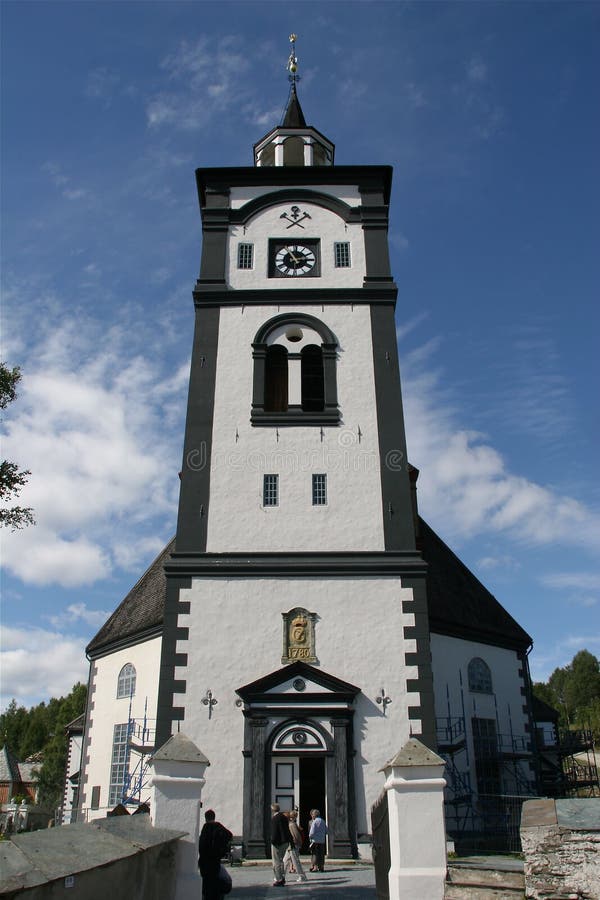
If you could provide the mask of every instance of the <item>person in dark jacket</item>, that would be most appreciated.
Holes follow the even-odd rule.
[[[280,811],[280,806],[276,803],[272,803],[271,808],[273,814],[271,822],[271,840],[272,860],[274,876],[273,886],[285,886],[284,867],[284,858],[286,851],[293,843],[293,839],[290,831],[288,819],[284,813]]]
[[[232,833],[216,820],[216,816],[214,810],[206,810],[205,815],[205,823],[199,836],[199,856],[198,863],[202,880],[202,900],[220,900],[224,895],[219,882],[220,861],[228,852],[232,837]]]

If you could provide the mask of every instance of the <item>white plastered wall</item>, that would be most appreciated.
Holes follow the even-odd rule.
[[[303,306],[297,311],[317,317],[331,329],[339,343],[337,367],[338,400],[343,419],[339,426],[320,426],[256,427],[250,424],[253,375],[252,343],[260,326],[279,313],[276,306],[221,308],[215,392],[207,546],[208,552],[325,550],[384,550],[379,453],[369,307],[346,305],[336,306]],[[278,507],[262,507],[263,474],[279,473],[280,500]],[[312,473],[325,473],[328,477],[328,505],[312,506]]]
[[[229,232],[226,268],[226,279],[229,286],[234,289],[311,288],[362,288],[365,269],[364,240],[362,226],[359,222],[347,223],[336,213],[315,204],[300,201],[295,204],[290,201],[263,209],[249,220],[245,225],[232,226]],[[309,277],[269,278],[269,240],[274,238],[300,244],[305,240],[320,238],[320,277]],[[237,269],[237,248],[240,241],[254,244],[254,263],[252,269]],[[351,267],[337,269],[334,264],[334,242],[350,242]],[[282,219],[283,214],[290,216],[291,205],[298,206],[301,214],[306,213],[311,217],[300,220],[300,224],[290,225],[290,219]]]
[[[90,726],[88,734],[89,742],[84,742],[84,752],[90,760],[82,760],[82,772],[88,779],[81,782],[81,800],[84,810],[84,818],[105,817],[108,803],[114,725],[127,723],[129,717],[142,720],[147,699],[147,715],[150,727],[155,728],[161,648],[161,638],[157,637],[92,661],[93,678],[91,684]],[[117,685],[119,673],[126,663],[134,664],[136,671],[136,689],[131,704],[131,714],[129,697],[117,698]],[[91,810],[92,787],[101,786],[99,810]]]
[[[244,719],[242,709],[236,706],[236,689],[281,668],[283,613],[299,605],[317,614],[315,633],[318,669],[351,683],[362,690],[354,703],[354,762],[357,808],[357,832],[370,833],[370,807],[381,791],[384,779],[380,770],[409,737],[408,706],[419,705],[419,694],[406,694],[406,678],[417,678],[417,668],[404,666],[405,653],[416,649],[414,640],[403,640],[403,628],[414,624],[412,614],[402,614],[401,602],[412,599],[412,590],[401,588],[398,579],[241,579],[224,580],[194,579],[190,590],[181,590],[181,600],[190,602],[190,615],[179,615],[178,626],[189,628],[189,640],[178,642],[177,652],[189,653],[189,666],[175,669],[175,677],[186,680],[186,693],[174,695],[174,705],[185,707],[185,720],[179,724],[182,731],[193,740],[210,760],[203,796],[204,807],[216,808],[218,816],[236,835],[242,833]],[[375,699],[383,687],[392,701],[384,714]],[[208,707],[201,702],[208,689],[218,701],[209,720]],[[330,730],[328,718],[321,724]]]

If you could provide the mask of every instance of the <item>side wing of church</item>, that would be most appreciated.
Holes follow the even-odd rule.
[[[329,826],[328,853],[337,858],[370,855],[370,810],[384,783],[380,769],[412,735],[447,756],[447,830],[485,833],[486,796],[493,815],[501,796],[532,794],[535,787],[528,702],[527,652],[532,640],[424,522],[416,512],[416,471],[407,461],[394,314],[397,292],[390,269],[387,232],[392,171],[387,166],[334,166],[334,144],[305,121],[293,81],[283,122],[255,145],[253,167],[200,169],[196,173],[203,232],[201,271],[194,292],[195,320],[177,533],[89,645],[90,687],[79,787],[80,819],[103,815],[118,802],[137,804],[147,799],[146,766],[149,754],[181,729],[210,760],[203,800],[243,843],[246,857],[265,857],[270,803],[299,809],[302,826],[315,806],[325,814]]]

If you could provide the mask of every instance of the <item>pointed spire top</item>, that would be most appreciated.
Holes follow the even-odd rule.
[[[297,94],[297,83],[300,79],[296,51],[297,35],[292,33],[289,37],[291,48],[286,67],[290,84],[290,91],[281,122],[254,145],[254,162],[257,167],[286,166],[296,167],[329,166],[333,165],[335,147],[332,142],[312,126],[307,125]]]
[[[291,44],[291,49],[287,65],[287,69],[289,73],[288,77],[294,87],[296,83],[300,78],[297,73],[298,62],[295,51],[295,45],[297,38],[297,34],[293,33],[288,37]]]
[[[297,72],[298,62],[295,50],[295,43],[297,39],[297,35],[292,33],[289,38],[291,45],[291,51],[287,62],[288,78],[291,83],[291,86],[288,101],[281,125],[281,127],[302,128],[306,128],[306,122],[297,96],[296,85],[300,78]]]

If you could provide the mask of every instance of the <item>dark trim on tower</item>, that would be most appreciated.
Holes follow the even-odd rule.
[[[298,307],[304,305],[320,306],[331,305],[385,305],[395,307],[397,295],[397,288],[394,283],[368,282],[361,288],[327,288],[271,287],[237,290],[225,287],[215,287],[214,283],[205,284],[198,279],[193,294],[195,307],[226,306],[241,307],[255,305],[289,306]]]
[[[401,392],[394,314],[392,309],[381,306],[371,306],[371,319],[373,359],[379,444],[382,502],[385,549],[389,551],[415,550],[415,539]]]
[[[191,579],[184,576],[171,576],[167,575],[162,646],[159,681],[159,690],[157,706],[156,737],[155,748],[160,748],[171,737],[172,721],[184,719],[184,710],[180,707],[175,707],[173,703],[173,694],[186,692],[186,681],[175,680],[175,667],[187,664],[187,656],[177,651],[177,642],[188,639],[188,629],[179,627],[178,622],[180,613],[189,613],[189,602],[180,601],[180,590],[191,588]]]
[[[220,312],[218,307],[196,308],[196,320],[191,365],[185,440],[182,466],[178,523],[176,539],[176,547],[179,552],[203,552],[206,547],[210,484],[210,471],[212,444],[212,436]]]
[[[412,600],[402,602],[402,613],[414,615],[414,626],[404,627],[404,639],[416,641],[416,653],[405,653],[405,666],[418,666],[418,678],[407,680],[407,691],[420,693],[419,706],[408,706],[409,720],[420,719],[421,723],[420,740],[433,751],[437,749],[433,680],[431,661],[430,637],[426,583],[424,578],[402,577],[402,588],[412,588]]]
[[[226,553],[173,553],[165,565],[167,575],[183,575],[191,577],[238,577],[297,576],[301,577],[350,576],[425,576],[427,565],[416,551],[407,550],[394,552],[372,551],[315,552],[305,551],[290,552]]]
[[[291,183],[300,187],[323,184],[336,186],[357,185],[360,192],[380,191],[384,205],[389,204],[392,178],[392,166],[322,166],[243,167],[220,167],[196,169],[196,178],[200,207],[207,206],[207,196],[212,192],[227,194],[230,188],[239,186],[276,187],[288,188]]]

